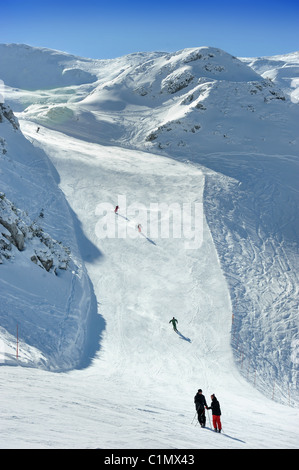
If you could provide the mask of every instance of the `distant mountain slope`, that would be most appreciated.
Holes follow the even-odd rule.
[[[294,137],[298,108],[291,101],[288,93],[280,88],[277,82],[263,77],[242,61],[219,49],[206,47],[181,50],[176,53],[140,53],[106,61],[76,58],[48,50],[26,50],[28,77],[36,75],[34,71],[41,60],[41,70],[45,56],[53,69],[47,79],[52,80],[51,89],[32,92],[13,88],[10,80],[4,78],[6,101],[17,111],[24,111],[22,117],[87,140],[103,144],[117,144],[151,151],[170,153],[179,157],[183,154],[194,157],[214,152],[272,152],[273,147],[280,153],[298,153],[299,143]],[[73,82],[70,86],[57,88],[55,76],[61,74],[63,67],[75,68],[93,76],[94,80],[91,84],[88,78],[79,83]],[[7,70],[15,77],[12,55]],[[14,45],[15,54],[19,55],[19,49]],[[44,83],[40,77],[39,83]]]
[[[82,69],[77,58],[65,53],[44,48],[34,48],[26,45],[12,44],[0,44],[0,61],[1,79],[12,87],[31,90],[56,88],[65,86],[78,85],[95,81],[96,77],[92,74]],[[84,63],[84,58],[79,61]]]
[[[266,78],[273,80],[275,84],[281,88],[283,92],[289,95],[294,103],[299,103],[299,52],[293,52],[293,53],[268,57],[248,58],[241,58],[241,60],[248,65],[259,74]]]

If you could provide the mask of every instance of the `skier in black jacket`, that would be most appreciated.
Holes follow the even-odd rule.
[[[212,409],[212,414],[214,430],[216,433],[218,429],[218,431],[220,434],[222,427],[220,418],[221,414],[220,405],[216,397],[215,398],[215,394],[212,394],[211,396],[212,402],[210,407],[207,407],[207,409]]]
[[[205,397],[202,393],[202,391],[200,388],[194,398],[194,401],[196,409],[198,416],[198,420],[201,426],[201,427],[205,427],[206,420],[205,411],[205,406],[207,409],[207,405]]]

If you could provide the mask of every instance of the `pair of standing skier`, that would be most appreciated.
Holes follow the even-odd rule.
[[[194,398],[194,402],[198,416],[198,420],[201,426],[205,427],[206,422],[205,409],[212,409],[212,415],[214,431],[219,432],[220,434],[222,427],[220,418],[221,414],[220,405],[214,393],[210,396],[212,401],[210,407],[207,405],[205,397],[202,393],[202,391],[200,388]]]

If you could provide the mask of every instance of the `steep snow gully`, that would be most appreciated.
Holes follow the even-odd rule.
[[[3,140],[3,172],[0,176],[9,198],[33,217],[43,208],[46,215],[39,223],[57,240],[70,246],[70,270],[54,276],[29,261],[15,249],[12,261],[3,260],[1,282],[15,305],[24,301],[17,318],[22,331],[22,311],[27,330],[20,345],[18,362],[14,357],[13,307],[9,316],[2,315],[10,329],[1,328],[1,337],[9,353],[1,365],[0,380],[6,409],[1,413],[1,447],[48,448],[221,448],[298,448],[298,234],[298,158],[294,117],[298,115],[297,107],[272,84],[232,56],[212,47],[168,53],[137,54],[109,61],[90,61],[47,50],[3,45],[1,67],[7,65],[5,94],[8,104],[16,107],[21,130],[7,130]],[[216,435],[191,424],[194,413],[193,397],[200,386],[209,402],[210,393],[216,393],[222,408],[223,435]],[[33,71],[50,56],[47,73],[23,83],[16,73],[12,53],[19,55],[23,48]],[[174,316],[179,320],[177,334],[168,321]],[[26,142],[26,160],[20,160],[24,134]],[[33,276],[34,286],[24,279],[24,271]],[[283,136],[280,142],[276,134],[282,122]],[[45,90],[33,89],[45,81]],[[23,200],[20,182],[27,195]],[[246,125],[251,130],[244,136]],[[45,172],[47,158],[50,166]]]

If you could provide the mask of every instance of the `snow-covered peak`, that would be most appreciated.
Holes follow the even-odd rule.
[[[84,59],[79,59],[76,57],[65,53],[44,48],[35,48],[27,45],[11,44],[0,44],[0,76],[4,83],[12,87],[31,90],[40,89],[47,89],[93,82],[97,79],[93,74],[81,68],[79,63],[84,63]]]
[[[164,58],[164,62],[163,67],[174,70],[174,69],[186,66],[192,70],[197,79],[203,77],[214,79],[236,81],[248,81],[258,79],[258,75],[249,67],[245,66],[239,59],[220,49],[212,47],[199,47],[197,48],[189,48],[173,53],[167,54]]]

